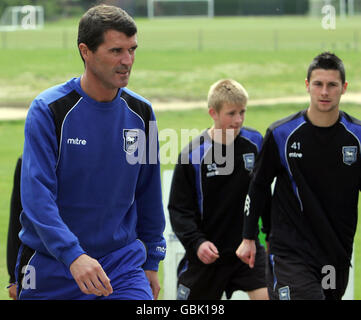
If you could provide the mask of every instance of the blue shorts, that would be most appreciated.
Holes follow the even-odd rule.
[[[146,250],[143,244],[139,239],[135,241],[96,260],[98,260],[111,282],[113,293],[107,297],[93,295],[87,295],[82,293],[72,276],[69,269],[62,263],[50,256],[35,251],[24,245],[20,248],[16,270],[18,286],[18,298],[22,300],[33,299],[60,300],[100,300],[104,299],[115,300],[149,300],[153,299],[152,293],[149,282],[141,266],[143,265],[146,259]]]

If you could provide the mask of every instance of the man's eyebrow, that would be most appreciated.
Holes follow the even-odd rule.
[[[125,49],[125,48],[120,46],[118,47],[117,46],[109,48],[109,50],[118,50]],[[135,49],[139,46],[137,44],[135,45],[130,47],[129,49]]]

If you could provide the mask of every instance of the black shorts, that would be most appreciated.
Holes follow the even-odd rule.
[[[340,300],[344,294],[347,287],[349,273],[349,269],[336,269],[331,266],[325,266],[319,270],[306,264],[299,258],[291,256],[282,257],[270,255],[268,260],[267,275],[268,293],[271,300]]]
[[[227,299],[230,299],[234,291],[241,290],[246,292],[267,287],[266,280],[266,254],[263,246],[256,242],[257,249],[256,256],[255,265],[252,269],[246,264],[241,261],[235,254],[232,258],[228,258],[227,261],[218,261],[208,265],[201,263],[191,263],[183,261],[184,267],[179,274],[178,283],[177,300],[220,300],[225,291]]]

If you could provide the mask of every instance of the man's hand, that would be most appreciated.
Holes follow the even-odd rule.
[[[249,265],[250,269],[254,267],[256,252],[255,240],[243,239],[242,243],[240,245],[236,251],[236,255],[245,263]]]
[[[205,264],[210,264],[216,261],[219,257],[219,253],[217,248],[212,242],[208,241],[204,241],[199,247],[197,251],[197,255],[200,260]]]
[[[94,294],[98,296],[106,296],[110,295],[113,291],[110,280],[105,273],[98,261],[92,258],[85,254],[81,254],[77,259],[76,258],[70,266],[70,271],[72,275],[79,287],[82,292],[86,294]]]
[[[13,284],[9,286],[8,289],[9,297],[14,300],[17,300],[17,285],[15,284]]]
[[[157,300],[160,290],[160,285],[157,271],[149,270],[145,270],[145,273],[147,277],[150,284],[150,286],[152,290],[154,300]]]

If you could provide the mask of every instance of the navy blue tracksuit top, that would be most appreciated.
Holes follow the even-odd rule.
[[[130,243],[138,238],[147,246],[147,259],[143,267],[147,270],[157,270],[159,261],[164,258],[166,245],[163,236],[165,222],[162,202],[157,130],[154,113],[148,101],[126,88],[121,88],[113,101],[104,103],[93,100],[81,89],[80,78],[74,78],[65,83],[46,90],[34,100],[29,110],[25,125],[25,139],[22,168],[21,191],[23,210],[21,217],[22,229],[20,233],[21,241],[32,249],[52,256],[68,266],[80,255],[85,253],[95,258],[99,258]]]

